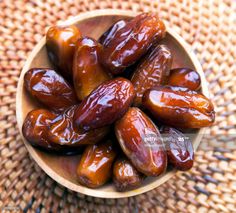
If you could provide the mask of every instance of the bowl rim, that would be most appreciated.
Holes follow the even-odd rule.
[[[104,198],[122,198],[134,196],[147,192],[159,186],[168,180],[175,175],[177,171],[174,169],[158,177],[152,182],[146,185],[130,191],[125,192],[109,191],[99,191],[95,189],[91,189],[84,186],[78,185],[62,177],[58,174],[41,159],[37,153],[34,147],[31,146],[23,136],[22,131],[23,118],[21,109],[22,109],[23,78],[25,73],[29,68],[33,60],[41,48],[45,45],[46,41],[46,37],[44,36],[33,49],[33,50],[27,58],[22,70],[18,81],[16,97],[16,115],[18,128],[19,128],[21,137],[28,151],[33,159],[45,173],[58,183],[63,186],[73,191],[83,194],[95,197]],[[121,16],[133,17],[139,13],[127,10],[111,9],[104,9],[102,10],[95,10],[87,12],[84,12],[65,21],[59,21],[57,25],[61,26],[66,25],[76,24],[78,22],[89,18],[93,18],[98,16],[123,15]],[[191,48],[184,40],[184,39],[173,30],[169,28],[166,23],[166,28],[168,33],[181,45],[188,55],[196,70],[199,74],[201,78],[202,93],[209,98],[209,93],[206,80],[200,63]],[[200,143],[206,128],[203,128],[199,130],[195,139],[194,150],[196,150]]]

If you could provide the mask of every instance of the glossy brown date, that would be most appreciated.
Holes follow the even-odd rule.
[[[74,123],[76,128],[85,130],[86,131],[93,129],[99,128],[111,124],[121,117],[128,109],[132,102],[134,97],[134,90],[133,86],[129,80],[119,77],[105,82],[96,88],[88,97],[83,100],[76,110],[74,117]]]
[[[77,172],[78,182],[83,185],[92,188],[96,188],[106,183],[110,178],[112,174],[112,165],[116,155],[113,145],[111,141],[107,141],[106,143],[102,143],[95,145],[91,145],[86,148],[77,167]]]
[[[32,110],[26,117],[23,124],[22,131],[25,138],[34,146],[39,147],[45,150],[51,151],[58,151],[62,152],[66,154],[69,153],[77,152],[80,150],[73,148],[97,143],[103,139],[109,132],[109,128],[105,127],[93,130],[86,132],[81,132],[75,129],[73,125],[73,117],[76,106],[72,106],[59,115],[57,115],[47,110],[43,109]]]
[[[210,100],[203,95],[194,91],[182,87],[164,86],[161,86],[148,90],[144,93],[143,100],[143,104],[146,109],[149,110],[156,119],[166,124],[174,127],[187,128],[200,128],[210,126],[214,123],[215,115],[214,109],[213,105]]]
[[[156,14],[152,13],[144,13],[137,16],[130,21],[123,27],[115,32],[111,39],[105,45],[101,59],[102,63],[110,70],[113,75],[118,74],[124,71],[125,68],[135,63],[141,56],[145,54],[152,45],[157,42],[165,36],[166,29],[164,23],[158,18]]]
[[[77,103],[77,99],[75,93],[73,89],[67,81],[60,75],[56,73],[53,69],[45,68],[33,68],[26,72],[25,76],[24,77],[24,85],[28,92],[35,98],[49,108],[55,111],[62,111],[69,107],[69,106],[73,105]]]
[[[53,65],[57,67],[56,68],[60,70],[61,74],[68,79],[72,79],[72,69],[73,57],[77,40],[81,37],[81,34],[78,28],[74,25],[69,25],[71,26],[53,26],[49,28],[46,34],[46,44],[48,56]]]
[[[74,128],[73,119],[74,114],[77,106],[75,105],[66,110],[62,113],[52,120],[48,130],[48,139],[52,142],[56,144],[62,145],[66,145],[72,147],[76,147],[80,146],[85,145],[95,144],[102,140],[108,133],[110,128],[106,127],[100,128],[85,132],[82,132]]]
[[[106,73],[104,69],[98,60],[98,56],[101,52],[102,47],[98,42],[91,38],[87,37],[78,40],[73,62],[73,78],[75,90],[78,98],[81,101],[90,94],[92,90],[96,88],[99,85],[110,78],[110,76]]]
[[[167,164],[167,158],[163,143],[159,132],[157,128],[151,120],[139,109],[135,107],[131,107],[126,113],[120,120],[116,122],[115,126],[115,130],[117,138],[122,149],[125,154],[130,160],[137,170],[148,176],[157,176],[161,174],[165,171]]]
[[[140,63],[137,67],[132,77],[131,82],[133,83],[136,94],[136,96],[134,100],[134,106],[141,106],[142,102],[142,98],[143,94],[146,90],[156,86],[162,85],[166,83],[168,77],[172,62],[172,55],[168,47],[164,45],[159,45],[152,49],[152,50]]]
[[[57,150],[61,148],[59,146],[55,144],[55,145],[48,140],[48,128],[51,122],[56,116],[55,114],[47,110],[43,109],[36,109],[28,113],[24,121],[22,129],[22,132],[25,138],[34,146],[43,148],[47,150]]]
[[[113,166],[113,181],[117,190],[120,191],[124,191],[133,189],[141,185],[143,179],[143,175],[139,172],[136,169],[128,159],[124,157],[119,157],[115,162]]]
[[[172,86],[176,86],[185,87],[191,90],[195,90],[196,91],[200,89],[201,83],[201,79],[199,73],[189,68],[175,68],[177,69],[173,69],[170,71],[170,75],[168,79],[168,85]]]
[[[123,28],[126,24],[127,22],[124,20],[120,20],[118,21],[107,30],[99,39],[99,43],[101,43],[104,47],[108,47],[107,46],[112,39],[113,39],[117,32],[118,31]]]
[[[161,128],[161,132],[164,139],[165,139],[164,142],[167,154],[168,159],[168,163],[169,163],[175,168],[179,170],[184,171],[191,169],[193,165],[194,156],[194,152],[192,144],[189,138],[179,131],[173,128],[165,126]]]

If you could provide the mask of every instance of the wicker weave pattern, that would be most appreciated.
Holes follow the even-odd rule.
[[[236,45],[236,2],[231,0],[207,1],[176,1],[166,0],[158,1],[144,0],[140,1],[136,0],[94,0],[42,1],[38,0],[32,1],[25,1],[2,0],[0,5],[0,95],[0,212],[3,207],[17,207],[19,212],[25,210],[43,212],[53,211],[74,212],[78,209],[82,212],[92,211],[111,212],[133,212],[137,211],[156,212],[236,212],[236,68],[236,53],[235,49]],[[217,117],[215,126],[209,129],[209,135],[205,136],[200,148],[196,155],[195,167],[187,173],[179,173],[173,178],[158,188],[145,194],[132,198],[115,200],[111,199],[97,199],[72,192],[60,186],[46,175],[30,158],[21,140],[16,126],[15,109],[15,93],[19,74],[25,60],[36,43],[42,38],[46,27],[84,11],[105,8],[112,8],[138,11],[155,11],[190,44],[195,51],[201,62],[209,83],[209,87],[216,107]]]

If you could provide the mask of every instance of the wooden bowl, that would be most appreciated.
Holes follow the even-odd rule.
[[[33,109],[39,107],[36,103],[25,90],[23,86],[23,77],[27,70],[33,67],[52,67],[48,59],[45,46],[45,36],[36,46],[28,58],[19,78],[16,101],[16,106],[17,120],[21,135],[27,149],[32,157],[37,163],[49,176],[62,185],[74,191],[84,194],[97,197],[108,198],[118,198],[134,196],[151,190],[159,186],[173,176],[177,172],[174,170],[168,171],[164,174],[158,177],[152,178],[151,177],[147,178],[141,186],[137,189],[125,192],[117,192],[111,182],[106,185],[97,189],[92,189],[79,185],[76,179],[76,166],[79,160],[80,156],[59,156],[40,151],[29,144],[22,135],[22,124],[28,112]],[[64,22],[59,25],[66,25],[77,24],[83,35],[90,36],[96,39],[104,32],[115,22],[120,19],[129,19],[137,14],[130,11],[107,9],[109,10],[100,10],[83,13],[71,19]],[[167,36],[161,43],[167,44],[174,56],[174,62],[173,67],[189,67],[194,69],[200,74],[202,83],[202,91],[204,95],[208,96],[207,84],[200,64],[191,49],[177,33],[167,27]],[[194,131],[193,145],[196,150],[201,140],[204,130],[204,129]]]

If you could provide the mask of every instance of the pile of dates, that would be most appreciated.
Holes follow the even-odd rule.
[[[26,89],[44,108],[31,110],[26,117],[23,126],[23,135],[32,145],[40,149],[59,154],[82,154],[76,171],[79,183],[88,187],[95,188],[103,185],[112,179],[117,190],[122,191],[129,190],[139,186],[146,176],[158,176],[165,173],[167,166],[184,171],[188,170],[193,166],[194,150],[190,139],[183,133],[192,129],[211,126],[216,118],[212,102],[200,92],[201,86],[201,79],[197,72],[189,68],[179,68],[171,69],[173,56],[168,46],[159,44],[159,41],[165,38],[166,30],[164,23],[154,13],[143,13],[128,21],[120,20],[108,29],[98,40],[88,37],[82,37],[79,29],[75,26],[55,26],[50,28],[46,35],[46,44],[48,56],[54,68],[32,68],[24,75],[24,85]]]

